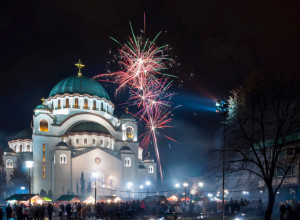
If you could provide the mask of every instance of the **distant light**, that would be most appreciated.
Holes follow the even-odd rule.
[[[140,189],[143,189],[145,187],[142,185],[140,185]]]
[[[19,188],[21,188],[21,190],[25,190],[25,187],[23,186]]]
[[[209,198],[213,197],[213,194],[209,193],[208,192],[208,196]]]
[[[204,186],[203,182],[200,182],[198,183],[199,187],[203,187]]]
[[[130,189],[132,186],[133,185],[132,182],[128,182],[127,185],[128,188]]]
[[[92,174],[92,177],[97,178],[98,176],[98,174],[95,170]]]
[[[101,186],[104,188],[107,186],[104,184]]]
[[[233,220],[240,220],[240,218],[236,218]]]
[[[33,163],[35,162],[31,161],[25,161],[25,164],[27,168],[32,168],[33,167]]]
[[[150,181],[146,181],[146,185],[148,186],[152,184],[151,183]]]
[[[279,191],[277,191],[277,194],[279,194]]]
[[[188,183],[186,182],[182,184],[184,185],[182,186],[187,187],[188,185]]]
[[[179,188],[180,186],[179,182],[178,184],[177,182],[175,185],[176,188]]]
[[[261,193],[263,193],[262,189],[260,192]]]

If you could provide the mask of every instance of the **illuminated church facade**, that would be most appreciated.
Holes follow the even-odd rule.
[[[54,199],[61,195],[69,193],[77,194],[80,188],[82,172],[84,174],[86,187],[90,180],[93,187],[96,178],[97,195],[119,195],[125,197],[130,186],[131,191],[140,191],[139,187],[147,181],[151,182],[151,190],[155,190],[157,179],[157,164],[149,155],[143,159],[143,149],[139,147],[137,121],[127,112],[119,118],[113,114],[115,106],[111,101],[105,89],[95,80],[82,76],[80,68],[84,66],[80,62],[76,64],[79,68],[78,75],[65,78],[56,84],[51,91],[48,98],[44,99],[42,104],[37,106],[34,110],[32,128],[18,134],[8,142],[9,151],[4,153],[3,158],[8,176],[19,163],[24,163],[25,159],[34,161],[32,172],[32,193],[38,193],[42,190],[51,191]],[[97,178],[92,174],[97,173]]]

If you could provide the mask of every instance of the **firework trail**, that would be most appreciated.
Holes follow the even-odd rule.
[[[165,128],[172,127],[168,125],[171,121],[171,110],[170,110],[172,103],[170,102],[171,98],[174,94],[166,92],[171,87],[171,82],[168,81],[169,77],[176,77],[162,72],[168,68],[169,64],[174,61],[168,57],[168,45],[165,45],[158,47],[155,41],[160,34],[159,32],[153,40],[147,39],[143,36],[135,36],[130,22],[130,25],[132,36],[129,36],[128,41],[123,45],[113,38],[111,38],[121,46],[121,47],[118,51],[120,70],[112,73],[102,74],[95,76],[94,78],[110,77],[110,82],[115,82],[118,86],[116,91],[116,95],[124,88],[129,88],[130,93],[130,97],[127,103],[138,107],[138,112],[134,116],[145,123],[146,132],[142,134],[139,138],[142,138],[141,145],[142,148],[147,149],[151,141],[153,142],[161,178],[163,182],[163,177],[157,140],[157,136],[161,133],[159,131]],[[163,134],[163,136],[175,142],[175,140]]]

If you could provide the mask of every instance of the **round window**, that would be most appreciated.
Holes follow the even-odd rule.
[[[95,159],[95,163],[100,164],[101,160],[99,157],[96,157]]]

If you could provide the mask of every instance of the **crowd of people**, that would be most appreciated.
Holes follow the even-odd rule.
[[[69,220],[72,219],[98,218],[97,219],[111,218],[128,219],[154,217],[165,217],[172,216],[176,218],[180,216],[183,217],[192,217],[207,216],[222,213],[222,202],[204,200],[189,202],[181,202],[181,201],[170,203],[163,201],[155,201],[149,202],[142,200],[135,200],[133,201],[111,202],[105,202],[97,203],[96,205],[77,202],[71,203],[50,203],[38,204],[27,206],[21,203],[12,205],[8,204],[5,208],[6,216],[7,220],[14,218],[17,220],[43,220],[46,218],[50,220],[55,216],[62,220],[65,219]],[[261,199],[251,201],[243,199],[239,200],[229,199],[231,200],[225,202],[224,211],[225,216],[235,216],[241,212],[260,215],[263,215],[264,209],[264,205]],[[300,207],[298,203],[283,203],[279,206],[275,203],[274,212],[277,208],[280,213],[280,219],[285,220],[296,219],[300,219],[296,210],[300,210]],[[0,220],[3,218],[3,211],[0,207]]]

